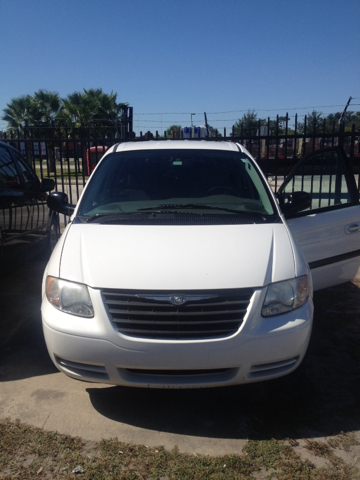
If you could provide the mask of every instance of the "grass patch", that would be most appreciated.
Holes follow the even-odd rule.
[[[17,422],[5,421],[0,422],[0,479],[7,480],[15,478],[26,479],[72,479],[76,477],[83,479],[160,479],[164,480],[177,479],[242,479],[315,480],[341,480],[360,479],[359,472],[353,465],[349,467],[331,453],[330,448],[319,447],[318,442],[310,441],[311,450],[320,455],[324,455],[331,461],[331,468],[317,468],[307,460],[303,460],[295,452],[289,442],[276,440],[260,441],[248,441],[240,455],[229,455],[218,457],[182,454],[176,448],[170,452],[161,447],[155,448],[124,444],[116,439],[104,440],[98,442],[84,442],[81,438],[45,431]],[[338,439],[339,445],[348,445],[353,441],[340,435]]]
[[[319,456],[325,457],[325,458],[329,456],[331,452],[329,445],[328,445],[324,443],[309,439],[306,439],[306,448],[313,454]]]
[[[60,182],[63,177],[64,181],[69,178],[69,175],[71,179],[76,180],[77,177],[79,181],[79,183],[82,183],[83,179],[82,172],[78,172],[74,170],[70,170],[64,169],[62,174],[61,170],[57,170],[56,173],[56,177],[59,182]],[[55,175],[53,172],[46,175],[43,175],[47,177],[48,178],[50,178],[55,179]],[[85,181],[87,181],[89,177],[86,173],[85,177]]]
[[[360,445],[359,444],[359,443],[355,436],[355,434],[351,432],[347,433],[341,432],[340,434],[327,440],[328,444],[333,448],[338,448],[348,452],[350,451],[352,446]]]

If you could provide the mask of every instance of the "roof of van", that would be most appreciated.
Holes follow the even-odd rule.
[[[238,143],[214,140],[215,141],[203,140],[196,140],[192,139],[188,140],[154,140],[134,142],[125,142],[115,145],[107,151],[107,154],[115,152],[142,150],[184,149],[205,150],[214,150],[238,152],[243,150],[242,146]]]

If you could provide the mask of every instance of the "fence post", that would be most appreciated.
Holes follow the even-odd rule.
[[[287,111],[285,118],[285,136],[284,153],[285,165],[287,165],[287,160],[288,160],[287,156],[288,148],[288,120],[289,120],[288,116],[288,112]],[[287,169],[286,170],[287,172]]]
[[[52,173],[56,174],[56,161],[54,151],[54,144],[53,140],[55,136],[55,125],[53,121],[50,130],[50,141],[48,141],[47,148],[48,164],[49,172]]]
[[[304,119],[304,130],[303,137],[302,152],[302,156],[305,156],[306,154],[306,139],[307,121],[307,117],[305,114]]]

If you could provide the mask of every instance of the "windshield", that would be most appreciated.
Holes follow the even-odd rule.
[[[180,149],[159,150],[143,150],[114,153],[106,156],[90,180],[76,215],[90,218],[116,214],[185,213],[208,215],[217,215],[252,214],[267,217],[272,216],[275,212],[272,199],[251,159],[245,153],[214,150]]]

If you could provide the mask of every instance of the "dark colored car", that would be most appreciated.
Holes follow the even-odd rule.
[[[47,204],[48,192],[54,189],[54,181],[50,179],[44,179],[40,182],[35,173],[18,150],[0,141],[0,273],[1,273],[22,263],[47,248],[51,251],[57,241],[59,228],[58,217],[56,213],[50,210]]]

